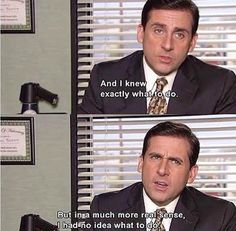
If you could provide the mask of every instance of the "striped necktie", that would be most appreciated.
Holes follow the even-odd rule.
[[[162,209],[157,209],[155,213],[156,213],[156,219],[153,224],[153,229],[152,227],[151,231],[165,231],[165,228],[163,224],[162,225],[163,216],[167,211],[166,212],[165,208],[160,208]]]
[[[167,84],[168,82],[165,77],[161,77],[163,78],[158,78],[156,81],[156,89],[151,98],[149,104],[147,112],[149,114],[165,114],[167,110],[167,104],[165,96],[163,94],[163,89]]]

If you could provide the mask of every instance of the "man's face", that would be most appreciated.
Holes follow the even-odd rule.
[[[193,19],[191,13],[187,11],[175,10],[157,10],[153,9],[149,13],[148,21],[144,30],[143,25],[139,25],[137,31],[137,36],[138,42],[143,43],[143,49],[146,61],[151,68],[159,75],[167,75],[176,70],[177,70],[182,63],[185,59],[189,51],[191,52],[194,48],[197,40],[197,35],[192,35],[192,27]]]
[[[176,198],[180,194],[187,183],[192,183],[197,175],[197,169],[198,169],[196,165],[190,168],[190,163],[189,159],[188,154],[190,147],[189,143],[183,138],[174,137],[170,136],[155,136],[150,138],[148,147],[144,157],[140,157],[138,169],[142,174],[142,181],[146,192],[153,202],[160,206],[164,206],[168,204]]]

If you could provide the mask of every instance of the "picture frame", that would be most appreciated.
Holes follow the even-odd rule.
[[[1,122],[0,145],[0,151],[1,165],[35,165],[35,142],[34,121],[34,117],[1,117]]]
[[[1,0],[1,33],[35,33],[35,15],[34,0]]]

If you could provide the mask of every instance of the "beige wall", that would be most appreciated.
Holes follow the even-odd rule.
[[[71,199],[70,195],[71,191],[70,176],[70,122],[69,115],[37,115],[35,119],[35,165],[1,165],[1,231],[19,231],[21,215],[33,213],[39,215],[44,219],[54,224],[58,221],[56,211],[70,211],[70,205]]]
[[[35,119],[35,130],[36,164],[29,166],[25,165],[7,166],[1,166],[1,231],[19,231],[20,219],[22,215],[29,213],[35,213],[52,223],[56,224],[57,220],[56,213],[59,209],[66,212],[70,210],[71,197],[70,156],[70,120],[69,116],[71,109],[71,72],[70,41],[70,0],[35,0],[35,34],[1,34],[1,115],[17,115],[21,110],[21,104],[19,100],[20,88],[22,84],[29,82],[39,83],[43,87],[50,91],[59,95],[59,102],[56,108],[45,102],[39,102],[39,111],[42,113],[56,113],[37,115]],[[55,114],[59,112],[64,112],[68,114]]]
[[[70,0],[43,0],[35,1],[35,34],[1,34],[1,41],[1,106],[2,114],[15,114],[21,112],[21,103],[19,100],[20,89],[22,84],[29,82],[39,83],[43,87],[50,91],[59,95],[58,107],[54,108],[46,102],[39,102],[39,112],[66,112],[70,113],[71,107],[71,93],[70,89],[71,85],[71,72],[70,41]]]

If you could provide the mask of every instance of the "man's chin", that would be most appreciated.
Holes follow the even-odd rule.
[[[162,207],[160,206],[165,206],[170,202],[162,198],[157,198],[154,200],[153,201],[156,205]]]
[[[150,197],[155,204],[159,206],[164,206],[168,204],[169,202],[167,195],[162,192],[163,193],[158,193],[159,194],[158,196],[156,195],[157,193],[155,195],[152,196],[154,197]]]
[[[155,69],[154,72],[159,76],[166,76],[170,74],[175,71],[175,69],[163,68],[162,69],[158,68],[159,69]]]

